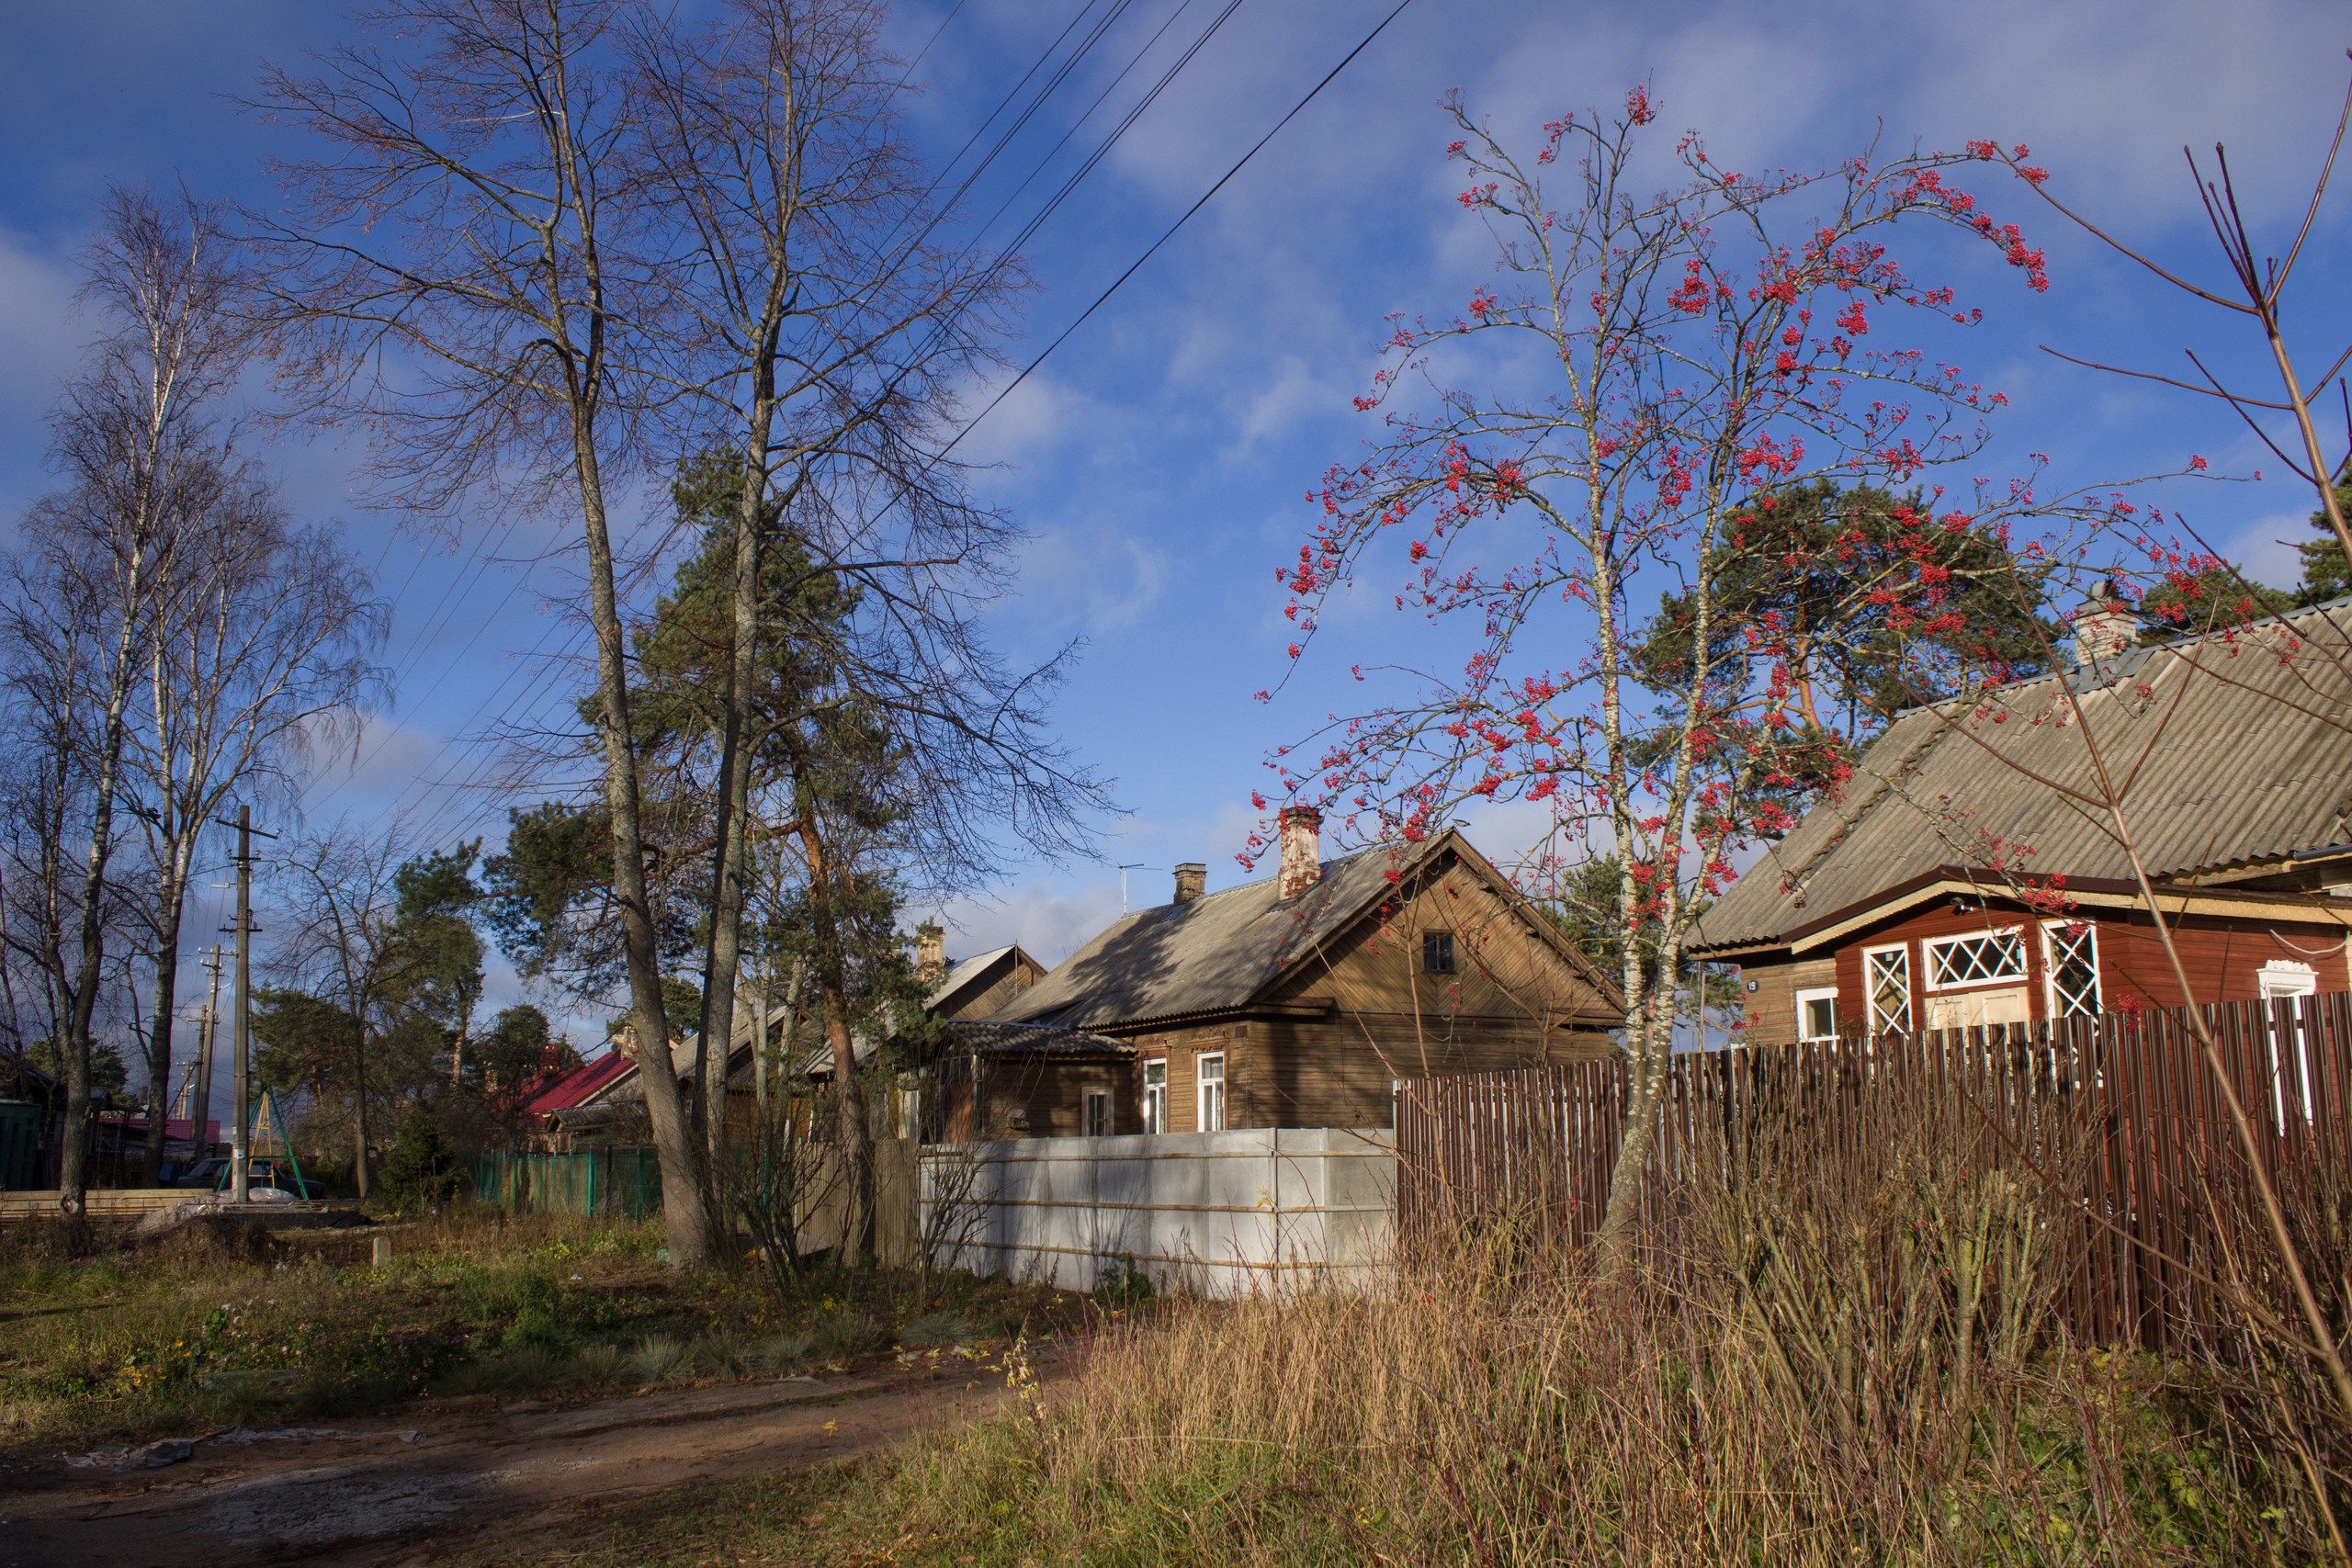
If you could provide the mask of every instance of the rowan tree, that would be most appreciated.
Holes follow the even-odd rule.
[[[1498,275],[1447,320],[1396,318],[1361,409],[1385,420],[1364,459],[1331,469],[1310,497],[1321,517],[1281,576],[1301,657],[1336,596],[1371,574],[1402,570],[1394,607],[1421,613],[1457,650],[1450,672],[1364,662],[1352,671],[1384,697],[1271,759],[1283,794],[1320,803],[1348,834],[1421,840],[1477,801],[1541,805],[1551,829],[1529,863],[1537,880],[1611,853],[1631,1102],[1603,1234],[1622,1241],[1649,1163],[1691,922],[1749,844],[1792,824],[1804,684],[1825,671],[1824,631],[1857,615],[1867,659],[1840,676],[1877,689],[1935,689],[2010,671],[2018,611],[1988,626],[1969,604],[1983,587],[1951,562],[2015,555],[2030,574],[2042,564],[2036,536],[2010,538],[2019,516],[2109,521],[2130,502],[2100,494],[2036,495],[2032,481],[1960,496],[1930,483],[1938,468],[1982,451],[2001,399],[1923,347],[1976,321],[1951,286],[1916,274],[1892,249],[1898,229],[1943,224],[1992,245],[2032,290],[2047,288],[2042,254],[1954,183],[1963,170],[2000,151],[1863,152],[1820,172],[1739,173],[1718,164],[1695,132],[1669,142],[1677,182],[1660,193],[1647,156],[1657,111],[1638,86],[1613,118],[1563,115],[1522,155],[1452,99],[1461,209],[1491,240]],[[1849,555],[1882,577],[1850,595],[1821,585]],[[1758,532],[1741,525],[1799,496],[1815,515]],[[1907,498],[1896,505],[1828,506],[1842,494]],[[1816,782],[1837,788],[1843,763],[1829,761]]]

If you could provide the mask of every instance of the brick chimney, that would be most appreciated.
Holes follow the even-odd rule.
[[[2094,585],[2085,604],[2076,612],[2074,623],[2073,652],[2076,668],[2085,669],[2108,663],[2138,642],[2142,625],[2132,606],[2120,596],[2112,579],[2104,579]]]
[[[1278,818],[1281,857],[1279,894],[1283,900],[1294,899],[1312,889],[1320,880],[1319,811],[1310,807],[1293,807],[1283,808]]]
[[[926,920],[917,928],[917,948],[916,976],[921,985],[930,986],[935,984],[944,973],[947,966],[944,947],[944,929],[934,922]]]
[[[1204,896],[1206,868],[1204,863],[1181,863],[1174,867],[1174,886],[1173,904],[1178,906],[1185,905]]]

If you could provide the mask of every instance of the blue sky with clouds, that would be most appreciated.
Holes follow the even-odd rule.
[[[1015,939],[1056,961],[1118,911],[1123,862],[1138,902],[1160,902],[1174,862],[1206,860],[1213,887],[1236,880],[1263,754],[1347,699],[1344,666],[1419,635],[1385,610],[1354,611],[1273,705],[1250,698],[1282,675],[1287,630],[1272,568],[1294,552],[1310,516],[1301,494],[1370,433],[1350,401],[1374,367],[1386,313],[1453,311],[1490,273],[1481,234],[1456,206],[1438,99],[1451,87],[1522,145],[1560,110],[1613,105],[1644,78],[1668,127],[1696,126],[1729,167],[1826,164],[1863,144],[1954,146],[1972,136],[2030,143],[2060,189],[2171,264],[2218,279],[2179,152],[2225,138],[2256,224],[2283,240],[2343,97],[2352,31],[2339,5],[2288,0],[1746,6],[1679,0],[1633,6],[1420,0],[964,445],[995,465],[980,486],[1032,535],[995,632],[1016,658],[1080,635],[1089,646],[1058,706],[1063,734],[1116,784],[1128,815],[1107,825],[1101,864],[1026,867],[993,894],[946,908],[956,953]],[[14,518],[44,484],[42,416],[85,331],[73,312],[74,261],[109,179],[266,202],[271,152],[299,151],[285,130],[235,110],[258,65],[346,35],[339,9],[308,0],[12,0],[0,25],[0,517]],[[354,503],[347,452],[325,438],[280,441],[272,457],[300,509],[342,518],[393,601],[398,703],[306,797],[311,820],[407,807],[439,836],[497,829],[504,816],[478,739],[491,721],[553,717],[569,699],[573,570],[548,524],[485,515],[458,539],[409,534]],[[2192,449],[2241,472],[2263,461],[2225,412],[2054,363],[2037,345],[2173,368],[2186,345],[2259,377],[2257,344],[2000,191],[2050,255],[2051,291],[2037,297],[1982,254],[1945,257],[1988,316],[1959,350],[1971,374],[2010,396],[1986,469],[2007,473],[2041,450],[2064,480],[2175,468]],[[1246,0],[1035,241],[1020,362],[1052,337],[1386,12],[1361,0]],[[908,53],[933,39],[909,124],[934,160],[956,152],[1083,0],[922,1],[899,6],[890,26]],[[1003,159],[1005,195],[1172,14],[1163,42],[1072,138],[1059,168],[1091,149],[1104,120],[1223,7],[1199,0],[1133,0]],[[2273,478],[2178,496],[2201,531],[2260,575],[2285,582],[2310,502]],[[2290,310],[2305,361],[2324,365],[2351,324],[2342,199],[2324,215]]]

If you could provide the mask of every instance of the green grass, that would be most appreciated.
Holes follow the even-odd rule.
[[[244,1237],[190,1237],[164,1249],[106,1249],[87,1258],[65,1257],[38,1232],[0,1233],[0,1448],[36,1450],[188,1433],[239,1423],[356,1416],[414,1399],[593,1395],[673,1382],[752,1378],[837,1367],[897,1345],[900,1328],[950,1315],[976,1322],[1042,1320],[1074,1308],[1055,1293],[957,1277],[943,1283],[946,1305],[916,1294],[911,1278],[885,1273],[820,1282],[814,1300],[778,1300],[751,1272],[680,1277],[657,1261],[662,1238],[654,1226],[503,1218],[491,1210],[394,1230],[391,1263],[369,1263],[369,1236],[253,1247]]]

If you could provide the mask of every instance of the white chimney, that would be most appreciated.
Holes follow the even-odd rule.
[[[1281,857],[1279,893],[1283,901],[1295,898],[1312,889],[1320,879],[1319,811],[1310,807],[1283,807],[1278,818]]]
[[[917,949],[916,974],[919,983],[928,986],[935,984],[946,970],[944,944],[944,929],[934,922],[925,921],[917,928]]]
[[[1185,905],[1204,896],[1206,866],[1204,863],[1182,863],[1174,866],[1174,894],[1172,903],[1177,906]]]
[[[2094,585],[2086,603],[2075,616],[2073,646],[2075,665],[2084,669],[2104,665],[2138,642],[2142,630],[2140,619],[2129,603],[2121,598],[2112,579],[2104,579]]]

